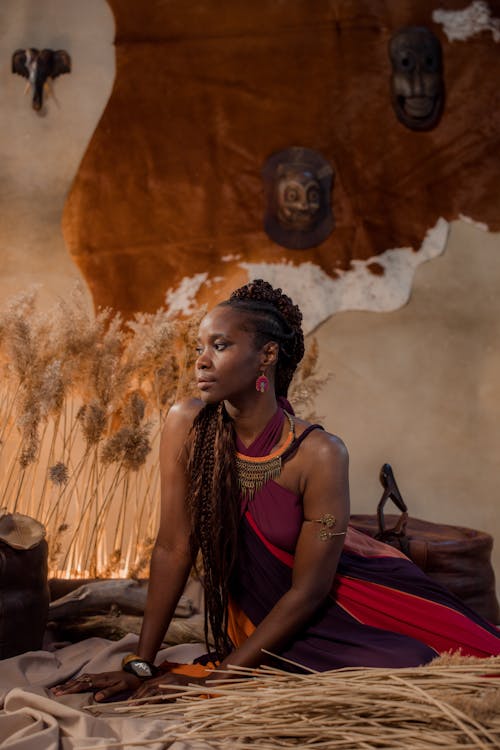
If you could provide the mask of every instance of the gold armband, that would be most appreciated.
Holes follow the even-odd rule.
[[[319,533],[319,537],[321,541],[328,541],[328,540],[338,536],[344,536],[346,533],[346,531],[333,531],[336,525],[336,519],[334,515],[327,513],[318,519],[312,519],[312,523],[319,523],[322,527]]]

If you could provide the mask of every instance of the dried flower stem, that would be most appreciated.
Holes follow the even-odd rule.
[[[29,465],[31,479],[30,488],[27,494],[27,500],[25,503],[25,513],[38,518],[41,516],[40,509],[40,501],[34,499],[35,494],[34,489],[37,478],[37,470],[40,464],[36,461]],[[48,425],[45,423],[40,436],[40,444],[43,445]],[[48,476],[48,472],[44,472],[45,478]]]
[[[53,424],[52,435],[49,451],[47,466],[50,466],[54,462],[55,448],[58,436],[61,414],[59,413],[56,417]],[[38,508],[37,517],[44,517],[45,507],[45,500],[49,477],[49,473],[48,470],[44,472],[44,477]],[[42,443],[43,445],[43,438]]]
[[[7,430],[11,431],[14,426],[13,414],[21,385],[20,381],[16,387],[13,394],[9,394],[7,390],[4,397],[8,404],[7,408],[1,417],[2,423],[2,430],[0,433],[0,449],[6,442],[8,437]],[[4,411],[4,403],[2,402],[1,410]]]
[[[100,506],[97,510],[95,522],[90,535],[87,555],[97,568],[98,549],[99,544],[104,535],[106,526],[106,522],[113,500],[118,489],[123,480],[122,464],[120,463],[117,467],[105,496],[100,502]]]
[[[22,489],[26,474],[26,468],[22,468],[20,476],[13,506],[13,511],[14,513],[18,512],[18,505]]]

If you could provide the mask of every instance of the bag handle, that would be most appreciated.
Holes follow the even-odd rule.
[[[408,519],[408,509],[402,497],[393,474],[392,467],[386,462],[382,467],[380,473],[380,481],[384,489],[384,491],[377,507],[377,514],[379,530],[375,538],[384,542],[389,543],[397,538],[399,546],[407,555],[409,542],[406,536],[406,527]],[[390,498],[401,512],[401,515],[393,528],[387,530],[385,525],[384,510],[386,503]]]

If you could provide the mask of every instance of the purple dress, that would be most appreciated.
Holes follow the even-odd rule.
[[[320,671],[349,666],[378,667],[405,667],[425,664],[442,651],[460,651],[463,655],[486,656],[500,654],[500,638],[495,628],[467,607],[452,594],[430,579],[402,553],[353,529],[349,528],[330,595],[303,629],[291,639],[281,655],[302,665]],[[294,552],[303,520],[302,499],[276,482],[270,479],[248,502],[243,502],[238,562],[231,590],[230,635],[236,647],[241,640],[243,630],[247,637],[291,587]],[[268,455],[280,439],[285,415],[280,407],[259,437],[248,447],[237,441],[237,452],[254,457]]]

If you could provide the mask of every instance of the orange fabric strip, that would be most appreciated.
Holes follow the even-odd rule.
[[[255,630],[255,626],[242,610],[230,598],[228,616],[228,635],[235,647],[238,648]]]
[[[236,649],[255,631],[255,627],[251,621],[246,615],[241,608],[236,605],[234,601],[230,600],[229,604],[228,621],[228,635]],[[159,669],[164,673],[181,674],[189,677],[198,678],[209,677],[218,665],[217,663],[210,662],[206,665],[196,664],[183,664],[165,661],[159,665]]]
[[[213,672],[213,670],[217,665],[211,662],[207,665],[195,664],[183,664],[165,661],[159,665],[159,669],[164,673],[181,674],[190,677],[201,678],[210,676]]]

